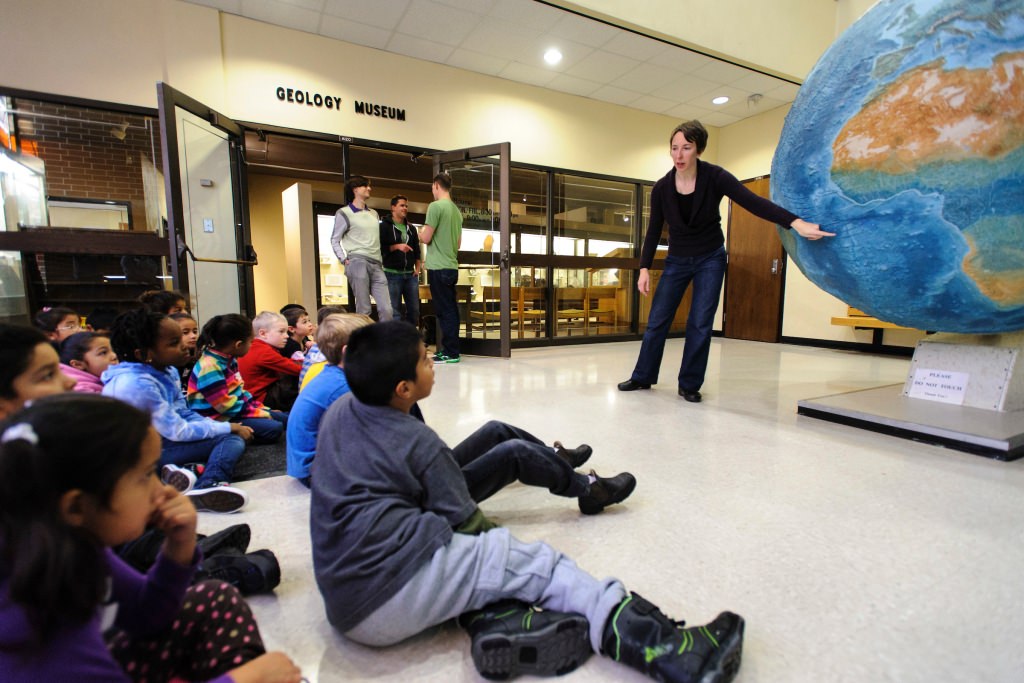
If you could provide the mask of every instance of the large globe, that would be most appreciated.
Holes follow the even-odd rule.
[[[1024,22],[1024,0],[882,0],[854,24],[825,53],[806,80],[786,120],[772,166],[773,200],[837,236],[816,241],[803,240],[787,229],[779,231],[787,252],[811,281],[851,305],[884,320],[918,329],[970,333],[995,333],[1024,329]]]

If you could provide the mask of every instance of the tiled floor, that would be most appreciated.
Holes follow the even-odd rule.
[[[669,342],[661,383],[651,391],[619,393],[614,384],[629,377],[638,342],[516,351],[511,361],[466,357],[460,365],[438,366],[434,395],[422,404],[429,424],[452,444],[491,417],[518,424],[545,440],[594,445],[592,464],[600,474],[633,471],[640,483],[629,501],[597,517],[581,517],[573,501],[515,484],[481,506],[487,514],[526,540],[545,539],[597,576],[614,575],[676,617],[700,624],[727,608],[748,619],[741,683],[934,682],[1019,682],[1024,678],[1024,462],[1005,463],[796,416],[796,400],[903,381],[910,361],[848,352],[715,339],[702,404],[688,404],[676,395],[674,379],[683,341]],[[253,526],[253,547],[272,547],[281,561],[284,579],[274,595],[251,600],[268,645],[289,652],[311,681],[476,681],[465,634],[450,624],[392,648],[377,650],[348,643],[329,628],[312,575],[308,531],[308,493],[287,477],[243,483],[253,498],[248,511],[230,517],[201,516],[201,532],[244,520]],[[566,679],[577,681],[641,681],[645,678],[597,655]]]

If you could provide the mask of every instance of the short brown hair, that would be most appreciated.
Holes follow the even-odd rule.
[[[437,183],[442,189],[446,191],[450,191],[452,187],[452,180],[451,176],[447,173],[442,172],[436,175],[433,179],[433,183]]]
[[[708,133],[704,126],[697,120],[691,120],[678,124],[670,136],[670,144],[676,133],[682,133],[687,141],[696,145],[697,153],[700,154],[705,150],[708,138]]]
[[[341,364],[343,357],[343,349],[348,343],[349,337],[354,330],[372,324],[373,320],[369,316],[362,314],[344,313],[346,314],[332,314],[325,317],[316,330],[316,343],[329,364],[336,365]]]

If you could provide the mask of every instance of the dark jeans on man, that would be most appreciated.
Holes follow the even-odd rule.
[[[517,480],[527,485],[545,487],[553,494],[566,497],[577,497],[588,494],[590,481],[586,475],[576,472],[567,461],[557,455],[552,447],[545,444],[528,432],[498,421],[490,421],[452,449],[456,462],[460,465],[471,497],[477,502],[485,500],[509,484]]]
[[[385,271],[394,319],[403,319],[414,326],[419,327],[419,284],[418,277],[412,273],[393,273]],[[405,302],[405,315],[401,315],[401,305],[403,297]]]
[[[726,251],[724,246],[710,253],[694,257],[667,257],[664,270],[654,295],[639,356],[631,380],[649,385],[657,383],[667,335],[676,311],[689,284],[693,282],[693,296],[686,327],[684,352],[678,377],[678,388],[696,392],[703,384],[710,348],[714,316],[718,307],[726,266]]]
[[[237,421],[253,429],[253,444],[269,444],[276,443],[284,432],[287,426],[288,412],[270,410],[270,418],[243,418]]]
[[[182,465],[198,461],[206,464],[205,472],[196,480],[195,488],[200,489],[210,487],[222,482],[230,482],[235,464],[245,450],[245,442],[240,436],[230,433],[225,435],[194,441],[171,441],[162,437],[160,464]]]
[[[449,357],[455,358],[460,356],[459,323],[459,314],[456,293],[456,284],[458,280],[458,269],[438,269],[429,272],[429,282],[431,297],[442,335],[439,345],[439,352]]]

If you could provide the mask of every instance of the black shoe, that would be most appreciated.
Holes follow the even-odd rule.
[[[247,524],[238,524],[226,528],[208,536],[199,535],[198,545],[202,552],[204,558],[209,558],[219,554],[231,554],[240,555],[246,552],[251,539],[251,530]]]
[[[633,491],[636,485],[636,478],[631,474],[626,472],[610,478],[598,477],[592,469],[590,474],[598,478],[591,484],[589,492],[585,495],[578,498],[579,509],[583,514],[592,515],[597,514],[607,507],[625,500]]]
[[[274,554],[269,550],[264,549],[245,554],[220,554],[203,561],[196,572],[195,581],[207,579],[218,579],[234,585],[244,595],[272,591],[280,582],[280,566]]]
[[[573,449],[566,449],[561,442],[555,440],[554,447],[556,454],[563,459],[574,469],[583,465],[590,457],[592,453],[592,449],[588,444],[583,444]]]
[[[605,626],[602,641],[603,653],[659,681],[670,683],[728,683],[735,678],[741,663],[744,620],[739,616],[730,612],[723,612],[707,625],[684,629],[684,623],[670,620],[654,605],[633,592],[613,612]]]
[[[474,663],[481,676],[493,680],[505,680],[521,674],[541,676],[562,675],[574,670],[588,658],[592,652],[589,640],[589,621],[582,615],[550,611],[539,611],[519,601],[502,601],[480,610],[461,615],[457,621],[472,637],[471,653]]]
[[[617,386],[620,391],[633,391],[641,389],[650,389],[651,385],[650,383],[644,383],[638,382],[632,379],[630,379],[618,384]]]
[[[702,396],[700,392],[696,390],[688,390],[681,388],[678,391],[679,396],[683,397],[686,401],[690,402],[697,403],[702,401]]]

